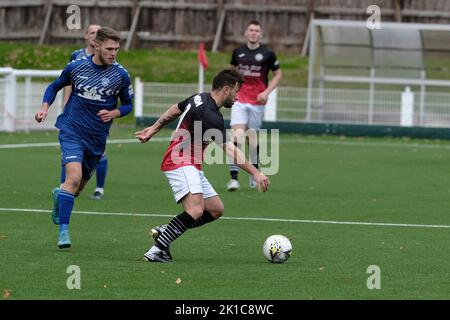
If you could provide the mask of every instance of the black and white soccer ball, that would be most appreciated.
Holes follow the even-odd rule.
[[[292,251],[292,245],[288,238],[282,235],[270,235],[265,241],[263,245],[263,253],[267,260],[273,263],[283,263],[288,260],[291,255]]]

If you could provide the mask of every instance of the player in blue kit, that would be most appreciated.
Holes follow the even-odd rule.
[[[49,107],[53,102],[58,91],[70,84],[72,85],[72,92],[64,111],[57,119],[56,126],[59,130],[59,139],[62,157],[62,163],[65,167],[66,178],[59,188],[55,188],[53,192],[53,203],[52,218],[54,223],[59,225],[58,248],[67,248],[71,246],[69,234],[69,223],[75,197],[79,195],[91,176],[104,152],[109,131],[113,119],[124,116],[131,112],[132,108],[133,91],[128,72],[119,64],[115,60],[120,44],[120,36],[115,30],[108,28],[102,28],[97,31],[94,55],[72,61],[66,66],[59,77],[46,88],[41,109],[36,113],[35,118],[37,122],[42,122],[47,116]],[[118,97],[122,105],[117,109]]]
[[[71,55],[69,62],[86,56],[90,56],[94,54],[95,50],[95,45],[96,33],[101,27],[100,25],[92,24],[87,27],[85,34],[86,48],[82,48],[74,51]],[[95,200],[99,200],[103,197],[104,193],[104,187],[106,179],[108,168],[108,161],[107,156],[105,151],[98,163],[96,170],[96,187],[94,191],[93,195],[90,196],[90,199]],[[71,94],[72,90],[71,84],[64,88],[64,104],[66,104]],[[61,183],[65,182],[65,168],[66,167],[62,166],[61,173]]]

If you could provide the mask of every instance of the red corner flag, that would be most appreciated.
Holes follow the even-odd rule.
[[[202,68],[207,69],[208,67],[208,63],[205,51],[205,46],[203,42],[199,45],[198,57],[199,63],[204,67]]]

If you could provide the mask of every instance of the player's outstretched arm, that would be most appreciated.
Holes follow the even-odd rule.
[[[255,166],[248,162],[243,153],[240,149],[235,146],[232,142],[228,141],[222,145],[222,147],[228,156],[233,159],[234,163],[251,175],[256,182],[258,186],[258,190],[266,192],[270,183],[268,177],[259,172]]]
[[[140,140],[141,143],[144,143],[150,140],[163,126],[179,117],[182,113],[177,104],[172,106],[166,111],[160,117],[153,125],[135,133],[135,137]]]
[[[48,86],[44,94],[43,101],[41,108],[35,115],[35,119],[39,124],[46,119],[48,112],[49,107],[54,101],[59,90],[71,83],[70,76],[71,66],[67,66],[63,70],[60,76]]]

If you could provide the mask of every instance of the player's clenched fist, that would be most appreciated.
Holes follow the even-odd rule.
[[[46,119],[48,112],[48,107],[44,106],[35,114],[35,120],[39,123],[40,123]]]

